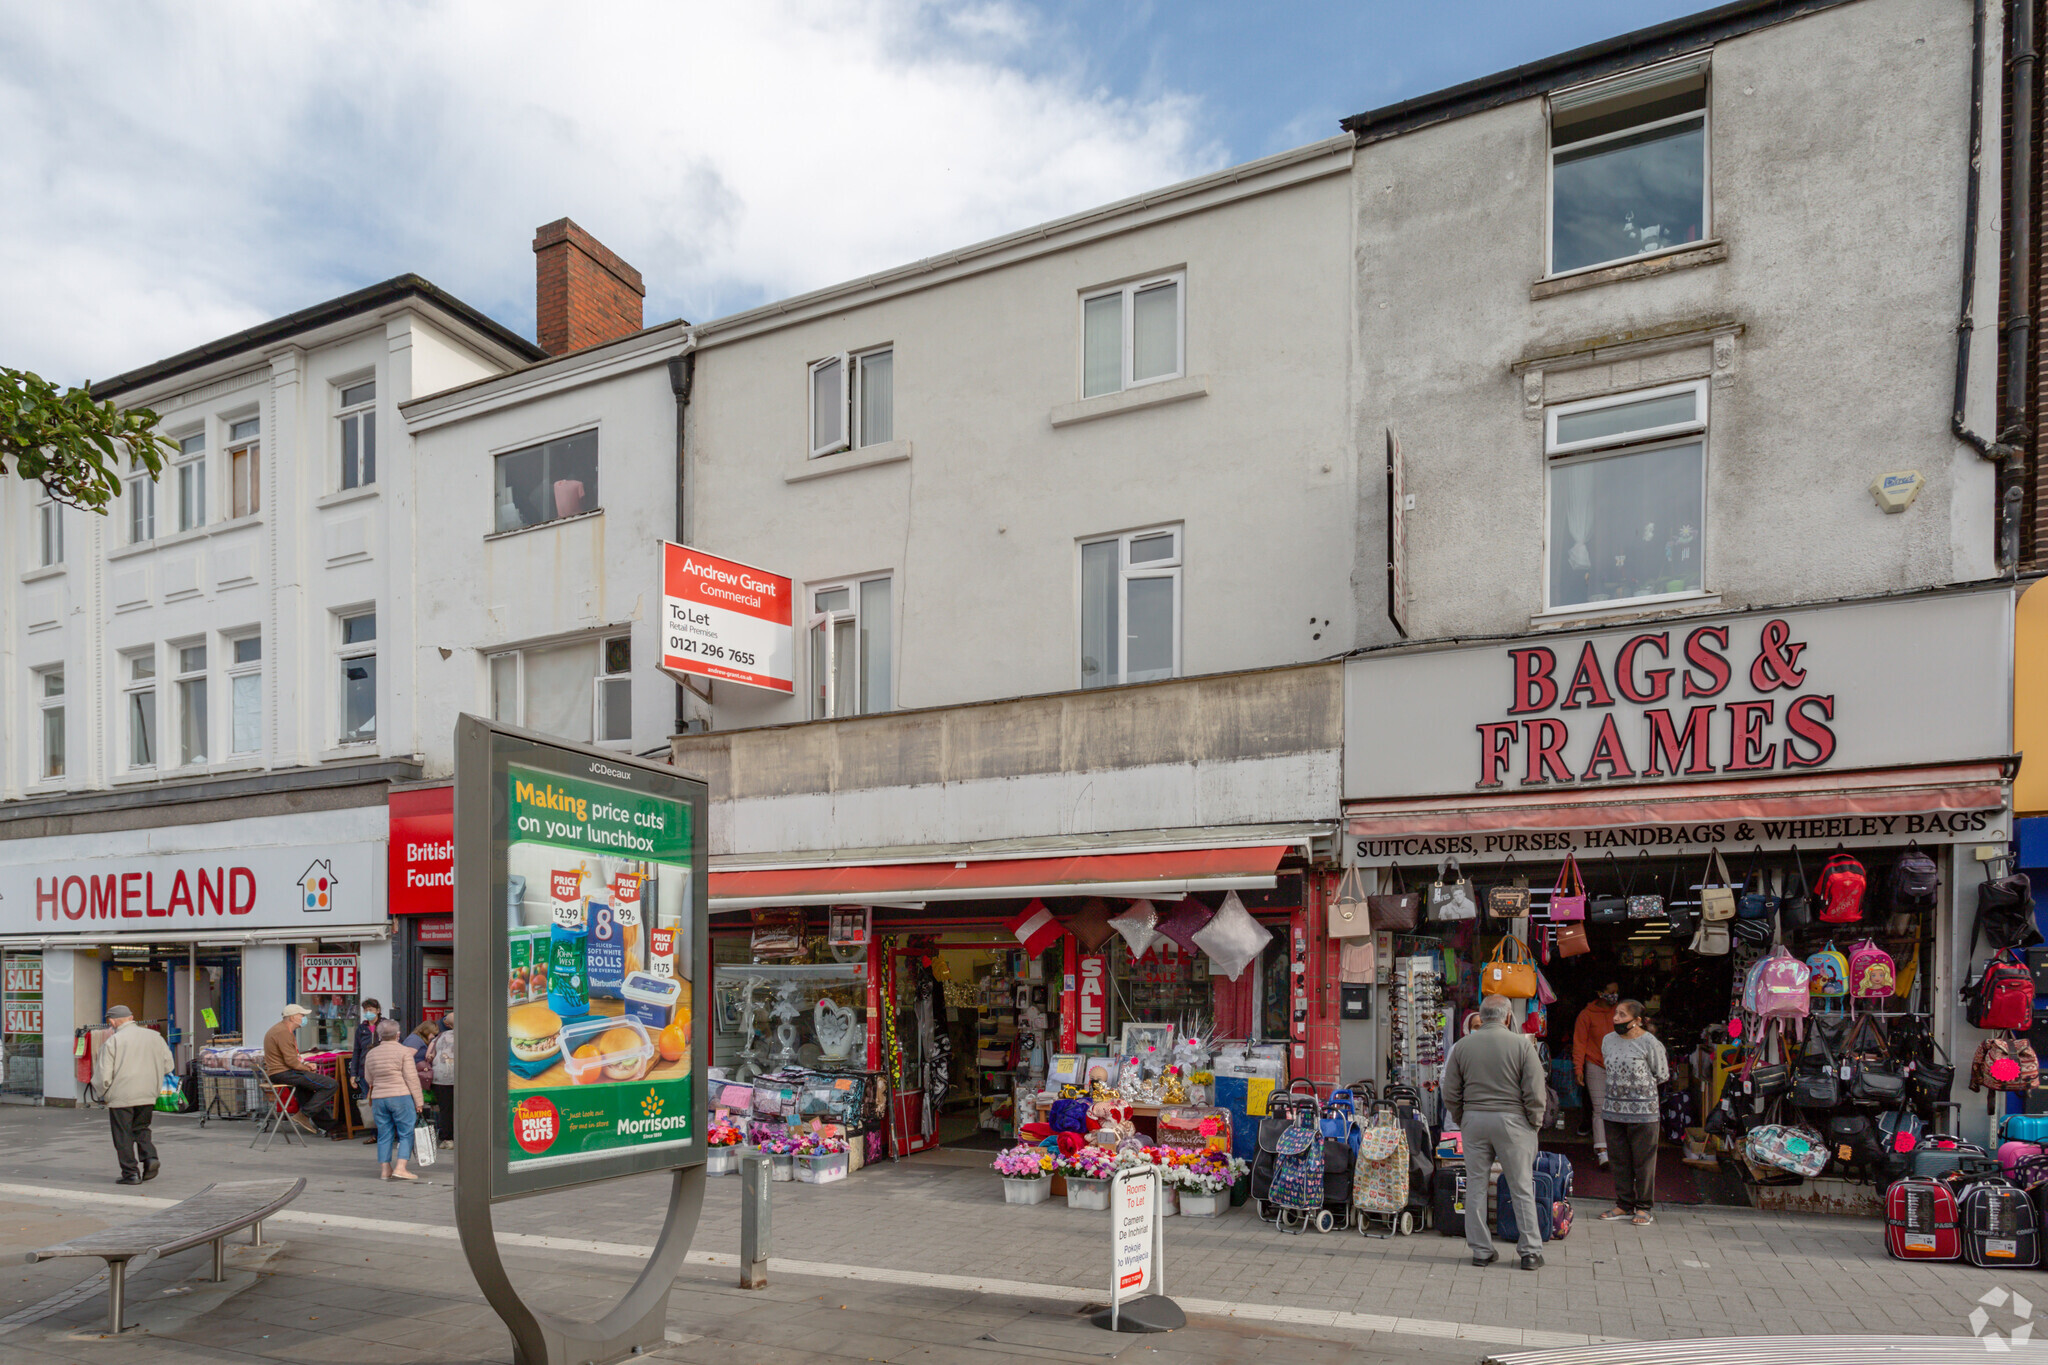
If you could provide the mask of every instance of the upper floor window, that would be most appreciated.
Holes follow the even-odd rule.
[[[1144,529],[1081,544],[1080,683],[1084,688],[1171,678],[1179,673],[1180,637],[1181,530],[1177,527]]]
[[[180,765],[205,764],[208,759],[209,718],[208,709],[207,648],[203,642],[172,647],[179,668],[175,684],[179,755]]]
[[[236,755],[256,752],[261,746],[262,699],[262,640],[260,634],[247,634],[228,639],[229,662],[228,673],[231,709],[230,724],[230,752]]]
[[[202,527],[206,521],[206,434],[202,431],[178,440],[178,454],[174,457],[175,483],[177,494],[177,529],[182,532]]]
[[[122,662],[125,718],[127,730],[127,768],[132,769],[152,769],[157,763],[157,700],[155,684],[156,668],[154,648],[150,648],[124,657]]]
[[[1183,373],[1183,274],[1151,278],[1082,297],[1083,364],[1083,397],[1089,397],[1114,392],[1148,382],[1178,377]]]
[[[129,542],[134,545],[154,540],[156,533],[156,484],[150,471],[137,460],[132,460],[128,491]]]
[[[893,709],[890,578],[880,577],[811,586],[810,677],[813,719],[885,712]]]
[[[814,458],[853,448],[893,441],[893,348],[885,348],[859,353],[844,353],[813,362],[809,368],[810,394],[810,455]]]
[[[34,508],[36,548],[39,566],[46,567],[62,563],[64,559],[62,504],[46,495]]]
[[[1704,450],[1707,422],[1707,384],[1702,381],[1555,406],[1545,415],[1548,513],[1547,609],[1683,595],[1700,591],[1703,584]]]
[[[490,705],[492,718],[581,743],[629,746],[632,739],[631,639],[625,635],[507,651],[489,656]]]
[[[65,775],[67,762],[66,689],[65,670],[59,666],[41,670],[34,675],[34,693],[39,704],[40,726],[40,759],[37,772],[38,780],[61,778]]]
[[[260,419],[252,418],[234,422],[230,425],[228,456],[230,487],[230,516],[237,518],[252,515],[260,511]]]
[[[1704,239],[1709,232],[1707,102],[1708,58],[1700,54],[1550,96],[1551,153],[1550,274],[1560,274],[1676,247]]]
[[[599,510],[598,432],[593,430],[496,455],[494,462],[495,531],[506,532]]]
[[[342,387],[339,394],[339,418],[341,453],[340,488],[344,490],[373,485],[376,481],[376,387],[373,379]]]
[[[375,610],[345,613],[338,618],[339,635],[338,660],[339,742],[345,744],[374,742],[377,735],[377,624]]]

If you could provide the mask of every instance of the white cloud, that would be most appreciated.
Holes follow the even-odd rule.
[[[422,4],[107,7],[0,0],[0,125],[10,129],[0,184],[0,359],[68,380],[106,376],[390,275],[415,270],[509,324],[531,332],[532,228],[567,213],[644,272],[650,320],[709,317],[930,254],[1197,174],[1225,159],[1196,129],[1196,101],[1173,93],[1132,101],[1086,87],[1035,51],[1030,75],[1016,59],[1047,38],[1003,3],[951,10],[906,0],[811,5],[627,3],[572,6],[469,0]]]

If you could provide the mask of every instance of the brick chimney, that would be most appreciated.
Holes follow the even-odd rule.
[[[537,285],[537,343],[552,356],[611,341],[642,329],[645,286],[640,273],[566,217],[538,228],[534,239]]]

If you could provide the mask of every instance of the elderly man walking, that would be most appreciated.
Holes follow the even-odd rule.
[[[1491,1165],[1498,1160],[1515,1209],[1522,1269],[1535,1271],[1544,1264],[1533,1186],[1533,1172],[1546,1100],[1544,1069],[1532,1040],[1509,1026],[1513,1011],[1505,997],[1490,995],[1481,1000],[1478,1025],[1450,1049],[1440,1090],[1449,1115],[1461,1131],[1466,1173],[1466,1234],[1475,1265],[1486,1266],[1498,1259],[1485,1214]]]
[[[117,1184],[135,1185],[158,1176],[160,1161],[151,1133],[151,1120],[166,1074],[177,1067],[167,1042],[155,1031],[135,1025],[130,1008],[115,1004],[105,1013],[109,1031],[99,1043],[93,1066],[93,1091],[108,1108],[112,1138],[121,1172]]]

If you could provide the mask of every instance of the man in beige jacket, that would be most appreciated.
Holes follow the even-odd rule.
[[[134,1023],[131,1009],[117,1004],[107,1010],[108,1032],[99,1043],[93,1070],[93,1090],[108,1108],[113,1143],[122,1173],[117,1183],[131,1186],[156,1177],[159,1171],[159,1157],[151,1135],[151,1122],[164,1077],[176,1069],[175,1060],[162,1035]]]

